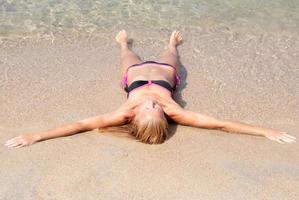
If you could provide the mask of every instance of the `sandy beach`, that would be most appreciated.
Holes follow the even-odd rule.
[[[185,108],[222,119],[242,122],[285,131],[299,138],[299,67],[299,33],[298,26],[262,28],[268,21],[262,21],[258,26],[240,19],[227,24],[201,17],[200,26],[182,25],[159,26],[155,29],[130,24],[126,26],[121,22],[100,32],[96,31],[88,37],[76,38],[73,34],[63,38],[55,37],[38,40],[2,40],[0,51],[0,150],[0,200],[60,200],[64,199],[81,200],[107,199],[120,200],[126,199],[147,200],[165,199],[178,200],[213,199],[292,200],[299,199],[299,143],[280,144],[262,137],[226,133],[220,131],[199,129],[171,124],[170,139],[160,145],[148,145],[129,140],[101,134],[96,130],[72,136],[44,141],[25,148],[11,149],[4,146],[5,141],[21,134],[48,130],[89,117],[114,110],[126,100],[126,94],[120,86],[119,50],[114,38],[118,31],[125,27],[133,41],[133,49],[145,60],[155,60],[164,48],[173,29],[180,29],[185,40],[179,48],[181,59],[181,73],[182,83],[175,95],[176,100]]]
[[[19,149],[9,149],[2,145],[0,151],[2,161],[0,167],[0,199],[157,199],[298,199],[299,173],[298,147],[297,143],[281,145],[265,138],[171,125],[171,138],[161,145],[147,145],[128,140],[99,134],[96,130],[69,137],[45,141],[31,146]],[[225,119],[234,120],[286,131],[298,137],[298,98],[298,38],[276,34],[243,36],[231,39],[231,35],[219,32],[207,35],[190,30],[182,32],[187,41],[180,47],[183,83],[175,96],[185,108]],[[126,99],[126,95],[121,89],[119,83],[119,61],[118,48],[111,36],[111,42],[107,43],[82,41],[72,44],[52,44],[26,45],[16,48],[3,48],[0,53],[1,67],[1,136],[1,143],[19,134],[36,132],[46,130],[115,109]],[[147,38],[137,38],[133,48],[142,58],[154,60],[167,41],[167,37],[163,37],[164,43],[153,39],[148,43]],[[168,32],[162,32],[167,36]]]

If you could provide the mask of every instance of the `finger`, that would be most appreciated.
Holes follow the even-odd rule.
[[[11,148],[19,145],[19,143],[14,143],[9,145],[6,147]]]
[[[283,138],[287,138],[292,140],[296,140],[296,137],[288,135],[283,135]]]
[[[284,144],[284,142],[279,139],[276,139],[278,140],[274,140],[279,143]]]
[[[286,136],[282,136],[284,137],[279,138],[288,143],[296,142],[296,139],[290,138]]]
[[[296,141],[294,139],[290,139],[290,138],[285,137],[281,139],[284,141],[290,143]]]
[[[15,143],[11,143],[13,144],[8,145],[8,147],[14,147],[19,145],[23,143],[17,142]]]
[[[17,148],[21,148],[27,145],[23,144],[19,145],[21,146],[14,147]]]
[[[13,138],[7,141],[6,144],[10,144],[14,142],[19,140],[20,139],[16,137],[14,138]]]
[[[23,145],[22,144],[18,144],[20,145],[13,147],[15,148],[19,148]]]
[[[6,144],[10,144],[14,142],[19,140],[21,137],[19,136],[14,138],[13,138],[7,141],[6,140]]]
[[[293,139],[296,139],[296,137],[285,133],[286,134],[282,134],[285,136]]]
[[[11,139],[5,142],[6,145],[13,143],[16,139],[14,138],[12,139]]]

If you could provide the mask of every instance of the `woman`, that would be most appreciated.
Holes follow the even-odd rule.
[[[89,118],[55,129],[35,134],[28,134],[19,136],[5,142],[6,147],[13,147],[18,148],[33,144],[37,142],[53,138],[73,135],[77,133],[99,129],[123,133],[144,143],[153,144],[163,143],[167,137],[168,125],[167,119],[182,125],[211,129],[219,129],[224,131],[263,136],[280,143],[288,143],[295,142],[296,138],[286,133],[270,129],[257,127],[237,122],[225,121],[190,111],[185,110],[176,103],[172,98],[172,94],[179,83],[179,78],[178,76],[179,68],[177,47],[182,41],[182,37],[179,31],[175,31],[171,34],[168,46],[161,56],[158,62],[150,61],[142,62],[137,55],[128,48],[126,31],[122,30],[117,34],[116,39],[120,46],[121,54],[121,61],[123,81],[122,82],[125,90],[128,94],[127,101],[113,112]]]

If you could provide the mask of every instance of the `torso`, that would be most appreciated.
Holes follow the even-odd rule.
[[[167,66],[163,66],[149,63],[142,66],[138,66],[129,68],[128,71],[128,85],[129,85],[135,81],[140,80],[163,80],[168,82],[173,87],[175,83],[174,76],[175,70],[171,67]],[[155,100],[157,100],[157,97],[169,99],[172,99],[172,94],[166,89],[158,85],[154,84],[150,84],[136,89],[130,93],[128,99],[133,100],[142,99],[150,97],[154,99]]]
[[[168,82],[173,86],[174,86],[174,69],[171,67],[154,64],[148,63],[150,64],[146,64],[145,63],[146,67],[142,66],[138,66],[132,67],[128,69],[128,85],[129,85],[133,82],[139,80],[164,80]]]
[[[170,92],[166,89],[158,85],[154,84],[150,84],[143,87],[138,88],[131,92],[128,98],[126,103],[123,105],[128,112],[134,115],[134,108],[139,105],[147,98],[151,98],[161,104],[163,109],[165,102],[170,102],[175,103]],[[155,64],[147,64],[147,67],[133,67],[129,68],[128,73],[128,86],[135,81],[140,80],[163,80],[168,82],[173,87],[175,83],[174,76],[175,70],[171,67],[160,66]]]

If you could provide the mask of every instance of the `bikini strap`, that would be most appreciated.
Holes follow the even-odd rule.
[[[128,70],[132,67],[140,65],[141,64],[134,64],[132,65],[128,67],[127,66],[126,72],[121,81],[121,85],[123,88],[127,86],[128,86]]]
[[[123,88],[127,86],[128,81],[128,77],[127,72],[126,73],[123,77],[121,81],[121,85]]]
[[[181,81],[179,75],[176,74],[175,77],[175,83],[176,87],[180,85],[181,83]]]

